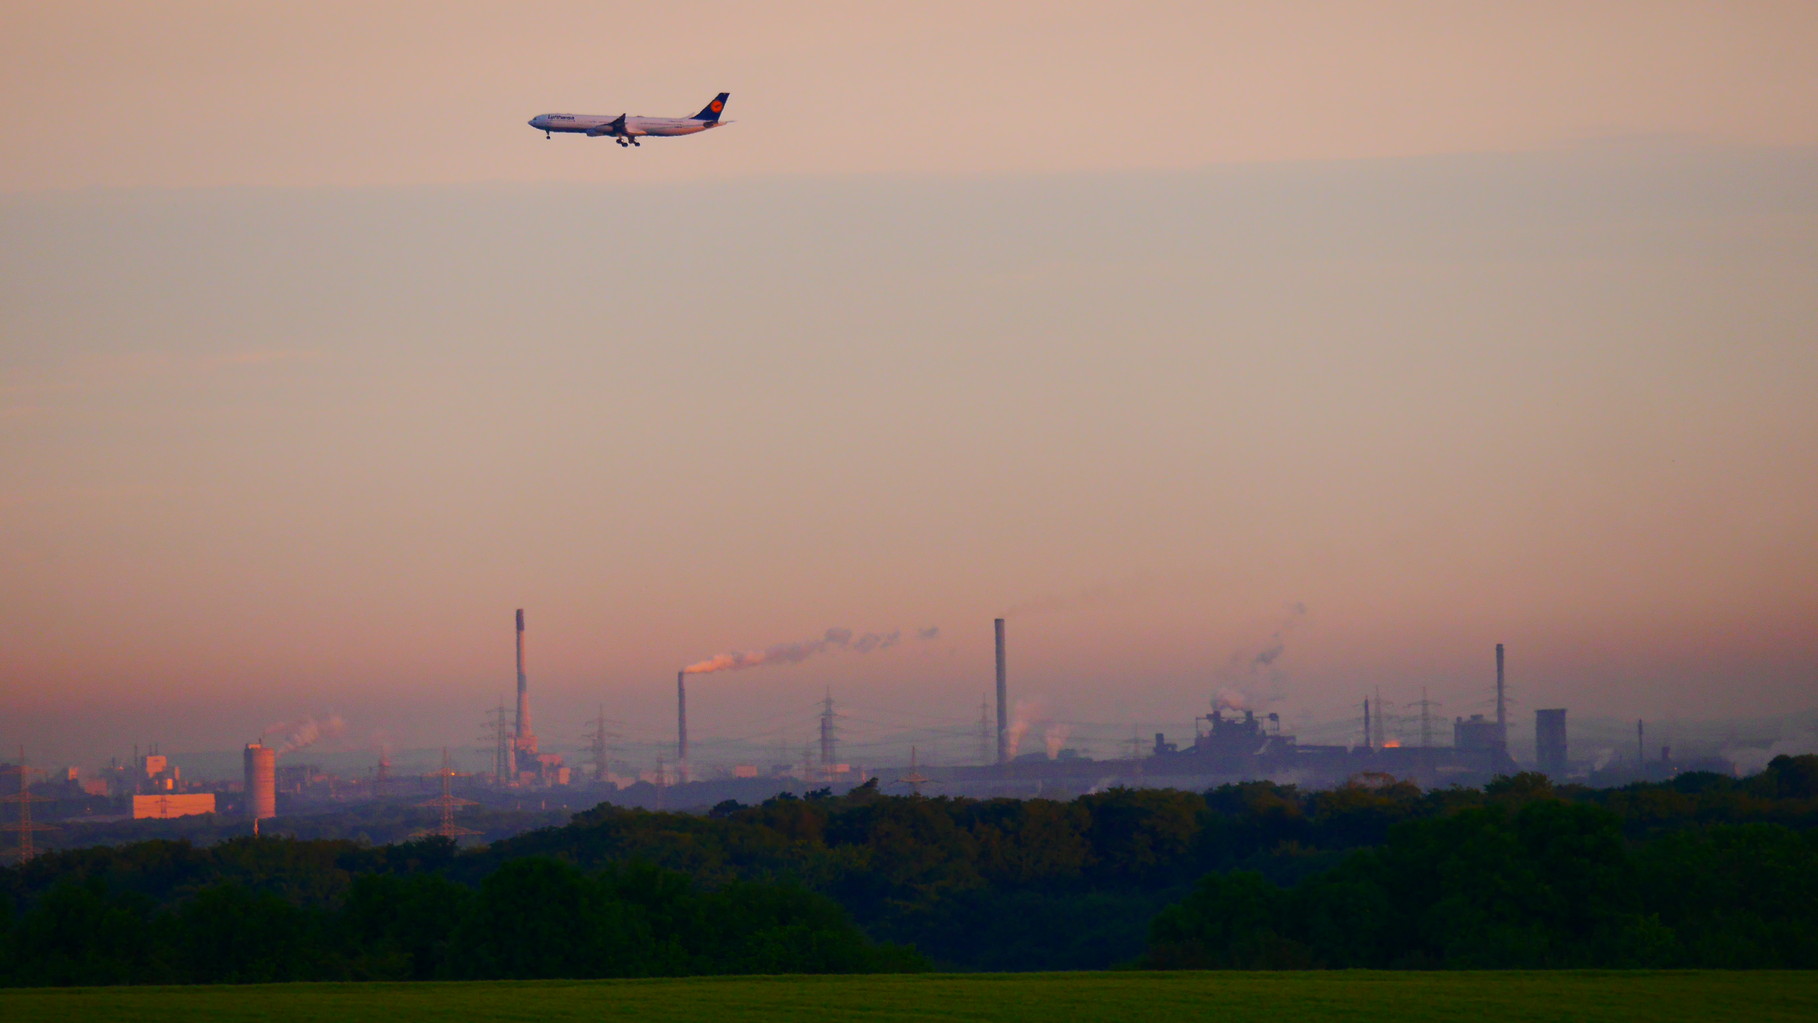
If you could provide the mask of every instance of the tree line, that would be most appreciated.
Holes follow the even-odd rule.
[[[558,860],[531,856],[505,863],[472,887],[433,872],[365,873],[352,877],[337,897],[324,900],[306,884],[287,893],[235,879],[205,884],[166,908],[144,893],[111,886],[100,877],[57,884],[6,929],[0,976],[9,985],[241,983],[291,981],[637,977],[736,974],[904,972],[928,968],[913,950],[871,942],[834,901],[796,885],[738,881],[708,891],[683,874],[643,864],[626,864],[590,873]],[[431,859],[448,852],[446,840],[429,840]]]
[[[885,796],[869,785],[837,797],[823,790],[687,815],[599,806],[566,822],[464,851],[441,839],[380,846],[350,841],[243,838],[201,848],[178,840],[60,851],[0,872],[0,933],[6,984],[435,977],[636,976],[723,972],[826,972],[910,969],[1087,969],[1129,964],[1238,967],[1672,965],[1817,966],[1818,838],[1818,757],[1777,757],[1762,774],[1739,780],[1705,773],[1607,791],[1553,786],[1542,775],[1516,775],[1477,789],[1428,790],[1376,776],[1327,792],[1257,781],[1203,792],[1116,789],[1067,801]]]

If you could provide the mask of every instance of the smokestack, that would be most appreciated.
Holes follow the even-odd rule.
[[[523,609],[516,609],[516,648],[517,694],[516,722],[511,748],[511,771],[514,778],[522,770],[534,763],[534,757],[537,752],[537,740],[532,728],[525,663],[525,622]]]
[[[1364,747],[1369,750],[1374,750],[1373,735],[1371,725],[1371,712],[1370,701],[1367,697],[1363,702]]]
[[[244,785],[246,814],[256,822],[260,819],[275,817],[275,750],[256,742],[247,744],[244,751]]]
[[[525,666],[525,625],[523,609],[516,609],[516,645],[517,703],[515,736],[521,739],[530,733],[531,726]]]
[[[1496,666],[1496,714],[1499,739],[1506,745],[1507,738],[1506,725],[1504,658],[1504,644],[1498,643],[1495,648]]]
[[[1638,757],[1638,765],[1645,763],[1646,758],[1645,753],[1645,736],[1644,721],[1638,718],[1637,725]]]
[[[688,750],[685,687],[686,671],[678,671],[676,680],[677,684],[678,710],[678,743],[677,747],[678,765],[678,775],[681,781],[687,781],[688,769]]]
[[[1008,764],[1009,748],[1008,744],[1009,724],[1007,700],[1005,619],[997,617],[994,621],[995,633],[996,682],[996,699],[998,734],[997,761],[1000,766]]]

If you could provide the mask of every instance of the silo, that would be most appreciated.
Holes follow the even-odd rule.
[[[245,802],[247,816],[255,820],[275,817],[275,750],[256,742],[247,744],[244,754]]]

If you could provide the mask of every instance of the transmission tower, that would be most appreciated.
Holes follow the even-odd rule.
[[[501,699],[497,709],[489,713],[484,723],[485,731],[481,738],[489,744],[494,760],[493,772],[495,785],[502,787],[511,782],[511,745],[512,735],[507,720],[505,705]]]
[[[592,723],[591,730],[586,737],[589,743],[594,771],[594,781],[602,783],[606,781],[608,773],[609,749],[609,740],[623,738],[619,733],[608,730],[608,723],[603,714],[603,704],[598,709],[596,720]]]
[[[920,796],[920,789],[922,785],[930,783],[934,780],[922,774],[919,770],[917,763],[918,752],[916,747],[912,745],[911,756],[908,775],[898,779],[899,783],[910,785],[913,796]]]
[[[1418,705],[1421,710],[1421,746],[1430,749],[1433,745],[1433,730],[1432,709],[1444,705],[1428,699],[1427,690],[1423,686],[1422,691],[1422,697]]]
[[[1379,687],[1375,689],[1374,715],[1373,728],[1374,726],[1373,746],[1378,749],[1384,748],[1387,738],[1387,713],[1388,705],[1382,700]]]
[[[31,770],[27,767],[23,744],[19,753],[18,772],[20,781],[19,792],[14,795],[0,797],[0,801],[18,803],[18,822],[0,827],[4,830],[17,832],[19,836],[18,861],[21,865],[36,856],[33,836],[37,832],[57,830],[56,826],[32,822],[30,809],[31,803],[49,801],[32,795],[29,790]]]
[[[416,832],[413,837],[438,836],[453,839],[466,835],[476,835],[481,833],[458,825],[454,822],[454,814],[457,807],[479,805],[474,801],[453,796],[451,792],[451,779],[457,773],[451,768],[447,748],[443,747],[442,768],[437,773],[441,779],[441,797],[418,805],[439,808],[441,813],[440,825],[436,828]]]
[[[1130,739],[1122,741],[1119,745],[1128,746],[1127,759],[1134,761],[1141,759],[1142,741],[1136,726],[1133,724]]]
[[[993,757],[991,729],[988,714],[988,698],[980,697],[977,740],[977,761],[982,767],[993,763]]]
[[[822,703],[822,708],[819,718],[820,744],[820,759],[822,770],[828,781],[831,782],[836,758],[836,731],[834,705],[829,688]]]

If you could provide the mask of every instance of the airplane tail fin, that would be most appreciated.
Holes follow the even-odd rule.
[[[720,93],[697,114],[693,119],[711,122],[717,122],[729,96],[727,92]]]

